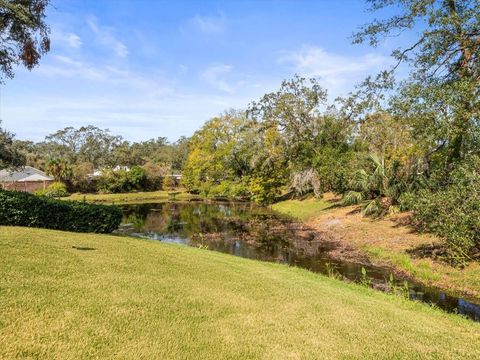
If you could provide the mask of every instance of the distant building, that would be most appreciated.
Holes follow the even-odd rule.
[[[173,174],[169,175],[167,174],[166,176],[172,177],[174,180],[180,182],[182,178],[182,174]]]
[[[94,173],[89,174],[88,177],[91,178],[96,178],[102,176],[106,168],[102,169],[97,169],[92,172]],[[131,170],[130,169],[128,166],[118,166],[118,165],[114,167],[110,169],[110,170],[114,172],[122,170],[127,172]]]
[[[44,190],[51,184],[54,182],[54,178],[48,176],[42,171],[29,166],[26,166],[17,170],[0,170],[0,185],[2,189],[7,190],[23,191],[32,193],[38,190]]]
[[[171,177],[173,181],[175,187],[179,186],[181,182],[182,176],[181,174],[167,174],[166,177]]]

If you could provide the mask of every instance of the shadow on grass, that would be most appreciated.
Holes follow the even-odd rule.
[[[72,246],[72,248],[77,250],[84,251],[92,251],[97,249],[89,247],[88,247]]]

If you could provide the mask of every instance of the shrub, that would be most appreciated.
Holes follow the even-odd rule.
[[[409,192],[404,192],[399,198],[399,207],[400,211],[408,211],[413,210],[413,208],[417,198],[417,195],[413,193]]]
[[[69,231],[84,232],[109,233],[118,228],[122,218],[122,212],[118,207],[114,206],[101,205],[57,200],[46,197],[40,197],[32,194],[21,192],[13,192],[0,190],[0,225],[36,227]]]
[[[347,151],[342,148],[335,148],[327,147],[321,150],[321,154],[314,158],[314,167],[317,173],[321,183],[321,191],[331,191],[338,194],[342,194],[349,190],[348,185],[350,177],[352,176],[351,169],[358,169],[361,165],[361,160],[356,157],[352,151]]]
[[[448,184],[441,190],[432,189],[419,191],[411,206],[414,211],[413,219],[415,223],[421,230],[431,232],[445,239],[448,246],[459,255],[464,257],[478,255],[480,248],[480,159],[474,159],[456,168],[448,178]]]
[[[44,190],[40,190],[34,193],[37,195],[42,195],[50,197],[65,197],[69,195],[69,193],[65,184],[61,182],[54,182]]]
[[[73,167],[73,174],[70,182],[73,191],[78,192],[92,192],[96,191],[96,182],[92,176],[94,172],[94,164],[87,162],[83,162],[78,164]]]
[[[146,190],[148,184],[146,171],[142,168],[138,166],[134,166],[129,170],[110,170],[104,172],[98,181],[98,190],[108,193],[117,193]]]
[[[171,190],[174,188],[175,184],[175,183],[172,177],[167,175],[166,174],[163,178],[162,183],[162,189],[165,190]]]
[[[162,189],[162,184],[163,176],[167,171],[167,167],[151,162],[147,162],[141,167],[145,170],[147,178],[147,182],[145,190],[148,191],[154,191]]]
[[[276,198],[281,194],[281,190],[284,185],[281,178],[256,176],[250,178],[248,185],[248,190],[251,194],[251,200],[263,204],[270,204],[274,202]]]
[[[350,180],[350,191],[345,193],[342,199],[343,205],[352,205],[363,204],[362,211],[364,215],[374,217],[381,217],[387,214],[401,210],[408,210],[412,207],[409,202],[411,197],[411,193],[425,187],[423,174],[412,173],[412,169],[408,169],[397,160],[392,160],[386,165],[384,160],[375,154],[370,154],[365,164],[358,170],[353,175]],[[390,209],[393,205],[396,208]]]
[[[128,178],[129,185],[132,190],[144,190],[147,184],[147,174],[146,170],[139,166],[133,166],[127,173],[127,180]]]
[[[100,192],[109,193],[117,193],[126,192],[130,191],[128,182],[127,171],[123,170],[114,171],[112,170],[105,170],[99,178],[98,177],[97,187]]]
[[[250,194],[248,188],[246,184],[242,182],[238,182],[228,180],[224,180],[218,184],[214,185],[209,188],[208,197],[223,197],[235,199],[243,199],[248,198]]]

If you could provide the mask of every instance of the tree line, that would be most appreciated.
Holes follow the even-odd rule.
[[[321,196],[326,190],[341,194],[343,205],[360,204],[364,215],[381,216],[397,211],[414,210],[413,222],[420,229],[433,232],[446,239],[447,249],[454,259],[480,258],[480,20],[480,2],[473,0],[369,0],[370,10],[384,13],[393,12],[394,16],[373,20],[353,35],[353,42],[377,46],[386,38],[410,31],[418,36],[411,45],[391,52],[396,64],[374,77],[369,77],[347,96],[329,102],[326,89],[322,88],[317,79],[308,79],[298,76],[283,82],[279,90],[265,95],[241,111],[229,111],[207,122],[190,140],[189,153],[183,169],[184,185],[190,190],[208,196],[242,197],[269,204],[287,193],[299,195],[310,193]],[[408,76],[399,80],[396,74],[401,65],[409,70]]]
[[[6,140],[2,142],[5,152],[4,167],[27,165],[43,170],[60,182],[66,183],[70,191],[89,192],[95,191],[110,192],[125,192],[139,190],[155,190],[172,187],[170,175],[181,171],[188,151],[188,138],[182,137],[175,142],[169,142],[164,136],[140,142],[129,142],[118,135],[114,135],[108,130],[89,125],[77,128],[68,127],[46,136],[45,140],[40,142],[24,141],[14,139],[12,135],[5,131],[1,134]]]

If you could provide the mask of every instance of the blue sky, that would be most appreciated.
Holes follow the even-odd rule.
[[[189,136],[207,120],[230,108],[242,108],[265,93],[277,89],[281,81],[296,74],[318,77],[332,97],[347,93],[355,83],[389,65],[392,44],[388,42],[375,49],[365,46],[351,45],[349,37],[358,26],[372,19],[363,0],[275,1],[237,1],[53,0],[47,20],[52,30],[52,49],[32,72],[19,68],[16,77],[1,87],[1,117],[5,128],[17,134],[17,138],[41,141],[47,134],[67,126],[96,125],[135,142],[164,135],[172,141],[183,135]]]

